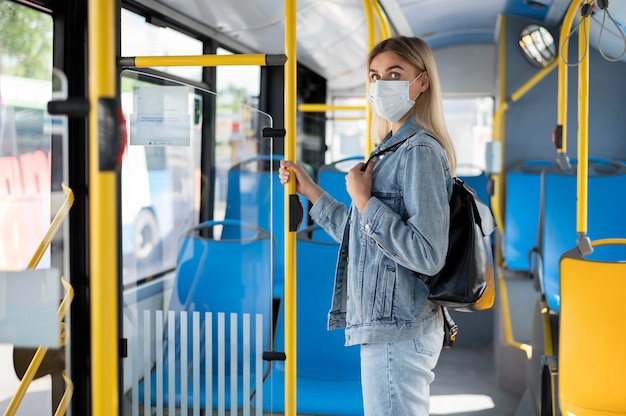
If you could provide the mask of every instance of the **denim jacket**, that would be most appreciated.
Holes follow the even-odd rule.
[[[443,267],[448,245],[449,217],[449,200],[452,190],[452,176],[445,149],[410,117],[393,136],[387,136],[373,153],[389,147],[408,137],[410,138],[394,151],[380,156],[373,168],[372,195],[361,215],[353,204],[348,210],[325,191],[309,211],[313,219],[341,244],[337,263],[332,303],[328,318],[328,329],[345,328],[347,345],[375,342],[391,342],[417,338],[434,330],[443,330],[442,314],[439,306],[427,300],[427,287],[417,274],[433,275]]]

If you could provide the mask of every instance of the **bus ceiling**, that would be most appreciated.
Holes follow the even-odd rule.
[[[507,15],[551,28],[555,35],[571,1],[568,0],[446,0],[446,7],[434,7],[429,1],[365,0],[378,3],[390,24],[392,33],[424,38],[435,51],[452,46],[469,44],[494,45],[498,37],[499,15]],[[297,0],[297,53],[299,62],[328,80],[328,89],[336,93],[348,94],[352,93],[361,94],[365,83],[363,64],[367,49],[367,23],[364,11],[364,0],[345,0],[338,2],[321,2],[314,0]],[[157,3],[152,0],[136,0],[133,5],[142,4],[157,12],[160,24],[167,24],[170,16],[176,16],[177,21],[186,20],[197,30],[200,21],[206,33],[217,39],[236,39],[240,47],[230,44],[238,53],[284,54],[284,0],[234,1],[225,2],[217,9],[199,8],[197,2],[183,2],[176,0],[163,0]],[[602,49],[610,54],[619,55],[624,43],[615,30],[606,30],[602,40]],[[611,14],[617,25],[626,22],[626,11],[618,6],[612,7]],[[598,48],[599,39],[591,39],[591,46]],[[595,14],[603,12],[596,6]]]

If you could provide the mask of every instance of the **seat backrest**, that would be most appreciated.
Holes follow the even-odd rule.
[[[623,396],[626,389],[626,380],[623,373],[626,368],[626,355],[623,348],[626,343],[626,332],[616,328],[616,317],[623,314],[622,299],[626,289],[626,239],[619,243],[608,246],[594,247],[593,256],[597,260],[590,260],[589,256],[582,258],[577,248],[564,254],[560,263],[561,285],[561,304],[559,334],[558,380],[559,400],[562,414],[591,415],[626,415],[626,401]],[[605,253],[605,248],[611,248],[610,253]]]
[[[240,162],[229,170],[227,200],[225,219],[239,220],[269,230],[275,238],[276,242],[274,272],[274,298],[282,298],[284,282],[284,187],[280,182],[278,175],[279,162],[282,156],[278,155],[263,155]],[[303,208],[306,209],[307,203],[306,198],[300,197]]]
[[[321,166],[318,170],[317,181],[322,188],[337,200],[343,203],[348,207],[350,207],[351,199],[346,189],[345,182],[345,174],[356,164],[364,160],[363,156],[353,156],[336,161],[326,165]]]
[[[490,181],[488,176],[481,168],[465,165],[460,165],[456,167],[457,176],[470,186],[476,193],[479,199],[491,209],[491,200]]]
[[[528,271],[530,267],[528,257],[530,251],[536,244],[540,202],[541,172],[545,169],[555,165],[554,161],[538,160],[530,160],[522,163],[508,171],[506,181],[505,214],[503,232],[503,255],[508,269],[519,271]]]
[[[346,189],[345,177],[347,172],[356,164],[364,160],[363,156],[351,156],[322,166],[318,169],[317,182],[322,188],[338,201],[349,207],[352,201]],[[321,230],[315,233],[315,239],[320,241],[335,242],[325,231]]]
[[[231,220],[205,222],[191,229],[180,238],[178,263],[172,297],[169,308],[170,311],[200,312],[202,331],[208,323],[204,322],[206,312],[212,312],[214,316],[221,312],[226,314],[226,320],[230,319],[228,314],[235,313],[239,315],[250,314],[253,326],[257,314],[262,315],[262,324],[265,332],[263,349],[269,348],[271,338],[272,268],[273,239],[267,231],[253,225]],[[243,351],[241,324],[238,328],[239,351],[238,359],[241,365]],[[218,338],[218,326],[212,323],[213,340]],[[228,324],[225,334],[226,341],[231,338]],[[251,354],[254,358],[256,345],[252,343]],[[226,351],[227,367],[230,359],[230,351]],[[214,361],[218,359],[214,348]],[[180,340],[177,330],[177,345]],[[204,339],[201,347],[204,351]],[[238,365],[239,371],[243,367]]]
[[[358,348],[345,347],[345,336],[343,330],[328,331],[327,327],[328,313],[330,308],[339,244],[333,242],[321,241],[310,234],[324,231],[319,228],[309,227],[298,232],[297,241],[297,348],[298,354],[297,377],[332,380],[360,380],[360,357]],[[280,351],[284,344],[284,310],[280,310],[278,326],[276,330],[276,346]]]
[[[538,264],[541,287],[550,309],[556,312],[560,311],[560,296],[559,260],[561,255],[576,245],[577,235],[576,217],[577,204],[576,167],[574,162],[571,170],[563,171],[553,168],[544,171],[542,178],[542,203],[536,250],[541,259]],[[626,223],[620,219],[626,210],[626,195],[623,191],[626,187],[626,166],[616,162],[599,161],[589,164],[587,218],[587,235],[593,240],[626,235]],[[608,255],[611,249],[604,250]]]

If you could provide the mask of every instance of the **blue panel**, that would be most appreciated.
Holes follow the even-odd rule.
[[[450,46],[457,46],[467,44],[493,44],[494,32],[490,27],[489,29],[480,30],[478,29],[470,33],[466,31],[460,31],[457,33],[453,32],[453,34],[445,33],[440,36],[428,36],[424,38],[428,45],[434,50]]]
[[[513,0],[508,0],[505,9],[505,14],[524,17],[530,20],[534,20],[542,22],[544,21],[553,0],[535,0],[531,3],[536,3],[537,6],[530,6],[527,1]],[[545,5],[545,7],[540,7],[541,3]]]

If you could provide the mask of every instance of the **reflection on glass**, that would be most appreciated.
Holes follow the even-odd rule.
[[[260,68],[256,66],[217,66],[216,71],[216,84],[217,95],[215,96],[216,114],[215,139],[216,187],[214,211],[214,218],[222,220],[225,216],[229,169],[239,163],[255,157],[260,154],[273,154],[271,138],[262,138],[262,129],[268,126],[269,120],[265,117],[260,117],[257,111],[260,85]],[[226,55],[232,53],[222,48],[218,48],[217,55]]]
[[[71,337],[69,330],[61,334],[58,310],[62,295],[61,276],[69,280],[69,272],[63,268],[68,263],[64,249],[68,242],[67,228],[57,231],[52,240],[44,242],[45,253],[40,257],[35,255],[55,215],[66,198],[61,188],[61,182],[67,183],[65,117],[51,117],[46,110],[47,102],[53,99],[64,99],[65,82],[64,75],[52,67],[53,21],[49,14],[9,1],[0,1],[0,123],[0,362],[0,414],[4,414],[14,396],[38,346],[45,345],[49,347],[22,401],[18,412],[33,408],[35,412],[52,414],[56,411],[66,386],[61,372],[66,369],[66,350],[61,345]],[[70,318],[66,316],[62,325],[69,329]],[[62,227],[67,226],[66,218]]]
[[[188,87],[170,83],[161,78],[144,76],[132,71],[124,71],[122,78],[122,105],[129,127],[129,145],[124,155],[121,174],[122,190],[121,202],[122,212],[122,223],[123,283],[128,285],[171,269],[176,266],[177,246],[180,235],[197,222],[199,209],[200,146],[202,117],[195,117],[196,110],[201,112],[201,97]],[[148,91],[154,92],[155,88],[162,88],[164,92],[159,95],[171,106],[170,95],[165,93],[170,88],[179,93],[183,88],[182,109],[175,112],[175,126],[184,115],[188,118],[185,132],[176,131],[177,141],[166,145],[160,141],[148,145],[149,140],[144,140],[146,145],[139,145],[135,137],[141,129],[132,122],[142,110],[136,107],[138,97],[146,98],[140,93]],[[159,94],[149,94],[150,107],[142,111],[163,107],[155,102]],[[186,136],[184,140],[179,140],[182,133]],[[160,114],[152,114],[156,118]]]
[[[262,129],[271,125],[269,117],[254,110],[257,105],[257,97],[253,96],[247,84],[253,79],[259,80],[258,69],[254,72],[239,72],[237,67],[229,67],[228,82],[221,85],[224,95],[208,91],[197,90],[156,76],[150,76],[134,71],[124,71],[122,78],[122,105],[129,127],[129,145],[122,164],[122,228],[123,280],[125,286],[175,268],[179,236],[198,222],[201,196],[211,191],[214,198],[214,218],[224,218],[229,168],[241,161],[262,154],[271,153],[271,138],[262,138]],[[160,142],[155,145],[138,145],[133,135],[137,132],[132,122],[136,117],[137,92],[156,88],[172,89],[178,92],[181,88],[188,89],[185,110],[190,119],[190,125],[187,132],[189,145],[165,145]],[[208,97],[216,101],[216,170],[215,187],[200,173],[201,140],[203,107]],[[150,108],[157,106],[152,95]],[[172,100],[167,98],[168,108],[172,108]],[[235,76],[232,71],[238,72],[239,76]]]
[[[556,48],[553,36],[550,33],[546,28],[535,24],[532,24],[525,27],[522,31],[519,43],[521,49],[525,57],[534,65],[542,68],[551,64],[556,58]]]

